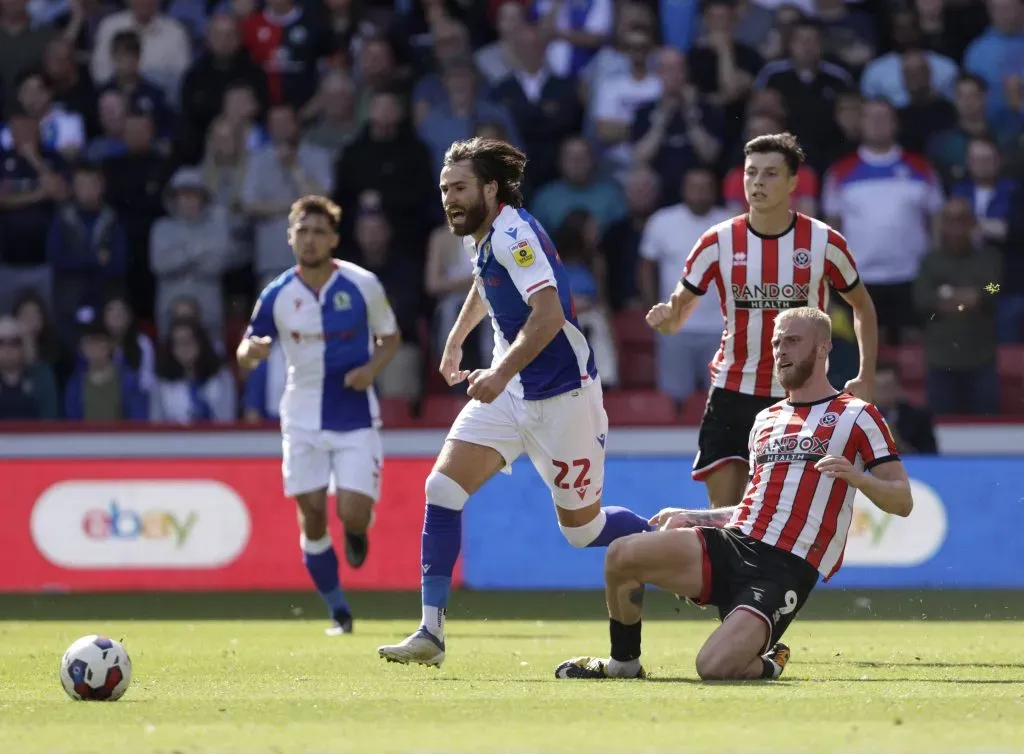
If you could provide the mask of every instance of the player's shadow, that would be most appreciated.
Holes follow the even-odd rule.
[[[859,667],[878,668],[941,668],[945,669],[968,668],[1007,669],[1024,669],[1024,663],[980,663],[918,662],[891,662],[869,661],[850,661],[843,664]]]

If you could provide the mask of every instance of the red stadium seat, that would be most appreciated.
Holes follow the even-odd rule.
[[[653,389],[656,383],[656,358],[654,334],[645,321],[645,312],[641,309],[633,308],[620,311],[615,316],[613,321],[614,337],[619,352],[620,374],[620,386],[625,389],[635,389],[648,390]]]
[[[608,390],[603,397],[610,424],[620,426],[639,426],[672,425],[677,424],[677,411],[673,400],[664,394],[651,390]]]
[[[646,323],[645,318],[646,314],[644,310],[639,308],[629,308],[616,313],[613,323],[616,343],[623,349],[629,346],[639,346],[654,350],[654,333]]]
[[[997,357],[997,370],[1000,377],[1006,380],[1007,378],[1021,382],[1024,382],[1024,345],[1013,344],[1011,345],[1003,345],[998,348]]]
[[[409,401],[401,398],[381,398],[379,402],[381,417],[385,429],[401,429],[416,426],[416,421],[412,415]]]
[[[468,397],[461,395],[432,395],[425,399],[422,412],[419,421],[422,426],[429,427],[442,427],[447,428],[451,426],[464,405],[468,402]]]
[[[690,426],[699,425],[703,417],[707,400],[707,391],[698,391],[690,396],[683,405],[680,417],[680,423]]]

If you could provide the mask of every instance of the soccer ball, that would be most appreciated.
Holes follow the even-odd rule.
[[[60,666],[60,679],[66,693],[74,700],[97,701],[115,701],[121,698],[130,684],[132,676],[131,662],[127,653],[120,643],[106,636],[90,635],[76,640],[63,655]]]

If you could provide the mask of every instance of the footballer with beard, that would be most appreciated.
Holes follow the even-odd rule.
[[[561,533],[575,547],[603,547],[620,537],[650,530],[648,520],[622,507],[601,506],[608,423],[593,354],[577,322],[567,275],[548,233],[524,208],[520,188],[527,156],[504,141],[478,138],[452,143],[445,156],[438,186],[450,230],[461,239],[474,264],[474,283],[446,342],[439,370],[450,386],[467,381],[470,400],[455,421],[425,485],[426,505],[421,547],[422,589],[422,619],[418,629],[400,643],[379,647],[379,656],[394,662],[438,666],[445,660],[445,619],[453,571],[461,546],[462,511],[470,496],[499,471],[510,473],[513,461],[525,452],[551,492]],[[461,367],[463,342],[488,312],[492,318],[495,346],[491,367],[470,372]]]
[[[721,622],[696,655],[696,673],[704,680],[778,679],[790,657],[790,649],[779,641],[821,577],[827,581],[840,568],[858,490],[885,513],[907,517],[914,506],[909,481],[886,423],[875,406],[831,385],[826,374],[831,342],[831,323],[828,315],[815,307],[788,308],[775,319],[771,343],[775,376],[789,397],[758,413],[748,438],[750,480],[726,527],[692,526],[684,512],[662,511],[659,531],[622,538],[609,545],[605,562],[606,596],[610,625],[610,657],[585,656],[567,660],[556,668],[557,679],[641,678],[641,621],[645,589],[648,584],[718,609]]]

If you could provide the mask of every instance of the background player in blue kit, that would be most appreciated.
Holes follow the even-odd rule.
[[[576,321],[566,273],[548,234],[522,206],[521,185],[526,155],[503,141],[476,138],[454,143],[446,153],[439,183],[450,231],[461,238],[474,261],[474,284],[448,338],[439,369],[450,386],[467,379],[470,401],[457,418],[426,482],[426,508],[422,544],[422,622],[418,630],[399,644],[379,647],[379,655],[391,661],[439,666],[445,658],[444,623],[452,573],[461,545],[461,513],[469,497],[499,470],[509,473],[512,462],[525,451],[553,494],[560,529],[572,546],[605,546],[618,537],[650,530],[647,520],[624,508],[601,506],[608,423],[592,352]],[[491,367],[470,372],[461,369],[462,343],[489,311],[494,329],[495,348]]]
[[[367,532],[379,491],[382,456],[379,407],[373,386],[374,379],[392,358],[401,342],[396,320],[380,281],[369,270],[333,258],[341,209],[325,197],[307,196],[295,202],[290,211],[288,237],[298,264],[274,280],[259,296],[248,330],[236,353],[242,367],[251,368],[269,355],[272,338],[278,338],[289,369],[281,407],[284,492],[297,500],[301,530],[300,542],[306,568],[329,609],[333,623],[327,634],[351,633],[352,616],[340,585],[339,564],[327,527],[327,491],[332,478],[337,491],[337,511],[345,527],[346,559],[352,567],[360,567],[368,554]]]

